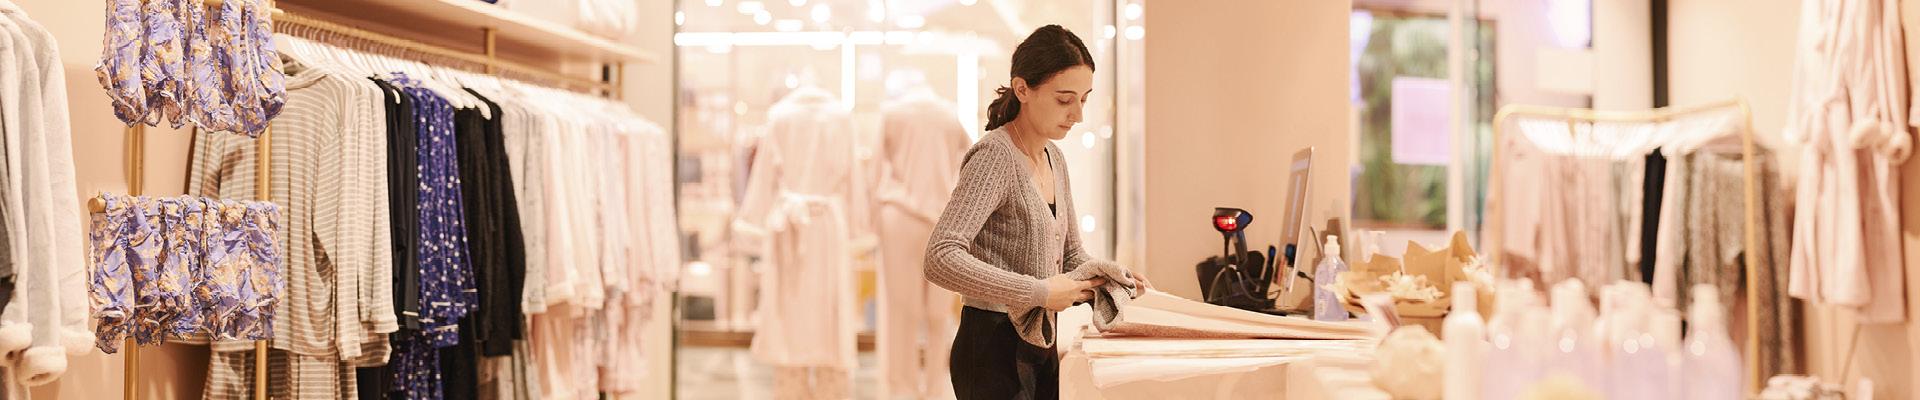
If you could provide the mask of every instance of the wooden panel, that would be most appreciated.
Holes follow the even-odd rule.
[[[651,53],[557,23],[506,10],[498,6],[474,0],[280,0],[277,5],[287,10],[340,16],[335,21],[380,24],[363,28],[418,40],[473,38],[470,42],[444,44],[450,47],[480,49],[483,28],[495,29],[502,52],[538,59],[558,58],[563,60],[596,63],[636,62],[645,63],[657,62],[657,57]]]

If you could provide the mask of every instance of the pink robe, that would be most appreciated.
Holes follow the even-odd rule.
[[[946,363],[955,331],[956,294],[927,282],[923,262],[933,227],[955,184],[961,161],[970,145],[970,138],[951,111],[953,106],[923,90],[906,96],[886,106],[882,123],[883,144],[879,158],[881,181],[877,190],[879,243],[882,254],[878,275],[880,291],[877,344],[884,397],[908,396],[915,398],[951,396],[951,384]]]

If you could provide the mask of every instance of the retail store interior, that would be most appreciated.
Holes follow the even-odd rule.
[[[1920,119],[1920,0],[21,0],[0,3],[0,399],[596,399],[1902,399],[1920,397],[1920,294],[1920,174],[1907,163]]]

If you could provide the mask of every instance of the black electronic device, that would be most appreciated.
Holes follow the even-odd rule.
[[[1222,255],[1210,257],[1195,266],[1204,301],[1213,304],[1258,311],[1272,308],[1273,301],[1267,294],[1274,275],[1272,257],[1257,251],[1248,251],[1244,229],[1252,223],[1252,214],[1242,209],[1220,207],[1215,209],[1212,220],[1215,229],[1223,235]]]

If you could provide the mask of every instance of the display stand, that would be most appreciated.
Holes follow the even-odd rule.
[[[653,62],[658,58],[645,52],[571,29],[513,13],[491,5],[465,4],[455,0],[386,0],[361,5],[360,12],[370,15],[381,13],[425,13],[434,18],[480,29],[482,52],[463,51],[401,38],[284,10],[274,6],[273,0],[263,0],[275,23],[273,29],[275,33],[312,32],[353,38],[416,56],[434,57],[484,66],[484,73],[544,82],[615,98],[621,97],[619,77],[626,61]],[[589,59],[600,63],[604,76],[597,79],[583,78],[503,60],[498,57],[496,35],[504,28],[517,43],[530,43],[565,60]],[[135,123],[124,129],[125,159],[129,196],[144,195],[144,124]],[[256,200],[271,201],[272,131],[270,125],[257,137]],[[123,397],[128,400],[138,400],[139,347],[134,339],[128,338],[124,350]],[[267,400],[268,362],[268,341],[256,340],[254,348],[254,398]],[[203,7],[220,8],[224,0],[203,0]],[[105,205],[97,200],[89,202],[91,212],[100,213]],[[324,1],[311,6],[328,6]]]
[[[1762,165],[1756,163],[1757,145],[1753,134],[1751,111],[1745,100],[1734,99],[1694,106],[1661,108],[1641,111],[1604,111],[1588,109],[1514,105],[1502,107],[1494,117],[1492,132],[1492,157],[1489,171],[1501,171],[1502,130],[1507,120],[1517,116],[1551,119],[1564,119],[1568,124],[1600,122],[1633,122],[1658,123],[1708,113],[1734,111],[1743,120],[1740,132],[1742,143],[1742,158],[1745,166],[1744,181],[1744,242],[1747,249],[1760,249],[1761,210],[1758,204]],[[1748,289],[1746,296],[1747,327],[1743,357],[1747,370],[1745,374],[1749,393],[1756,393],[1766,380],[1760,373],[1759,363],[1755,362],[1759,354],[1758,331],[1759,296],[1756,290]],[[1490,211],[1487,218],[1487,250],[1496,265],[1503,265],[1502,234],[1501,230],[1504,214]],[[1496,191],[1489,191],[1485,207],[1489,210],[1498,210],[1502,202]],[[1746,262],[1742,273],[1750,278],[1758,275],[1752,262]],[[1490,174],[1488,187],[1499,188],[1500,174]],[[1580,130],[1570,129],[1571,134],[1580,134]]]

